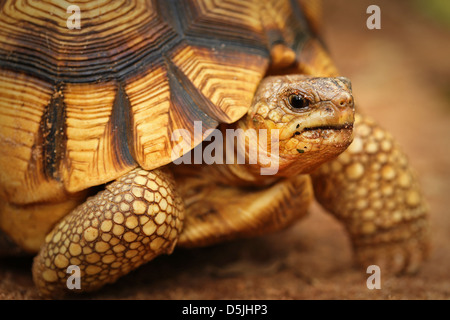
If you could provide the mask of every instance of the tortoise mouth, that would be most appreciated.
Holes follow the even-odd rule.
[[[316,132],[319,134],[323,131],[332,131],[349,130],[353,130],[353,123],[345,122],[347,123],[332,125],[321,125],[309,127],[306,127],[299,131],[298,130],[294,132],[293,137],[295,137],[302,134],[306,132]]]
[[[345,122],[346,123],[331,125],[320,125],[309,127],[304,128],[300,131],[296,131],[292,137],[294,139],[299,143],[306,146],[310,145],[311,148],[306,149],[316,148],[322,149],[320,148],[331,145],[334,146],[348,146],[353,139],[353,123]]]
[[[324,130],[337,130],[348,129],[352,130],[353,128],[353,123],[349,123],[347,122],[343,124],[331,125],[325,125],[302,128],[304,129],[301,131],[305,131]],[[297,133],[299,131],[296,131],[296,135]]]
[[[320,112],[311,114],[305,117],[298,117],[294,118],[285,125],[281,132],[280,137],[281,140],[289,139],[293,137],[299,138],[305,135],[305,138],[312,137],[314,133],[321,133],[325,132],[329,135],[333,134],[338,135],[341,133],[352,131],[354,120],[354,114],[353,110],[346,110],[342,112],[330,115],[326,114],[324,115]]]

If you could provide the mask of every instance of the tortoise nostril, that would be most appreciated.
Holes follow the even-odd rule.
[[[351,107],[353,103],[353,100],[351,95],[347,93],[343,93],[339,95],[335,101],[337,105],[342,108]]]

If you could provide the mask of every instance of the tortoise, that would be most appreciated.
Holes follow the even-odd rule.
[[[11,0],[2,2],[0,14],[0,231],[0,251],[5,254],[21,251],[34,254],[33,278],[39,292],[43,297],[56,297],[69,292],[89,292],[110,283],[159,255],[171,253],[176,246],[191,247],[205,246],[232,239],[260,235],[285,228],[305,215],[313,198],[343,223],[350,237],[357,261],[363,266],[378,264],[393,274],[415,271],[428,254],[428,212],[415,175],[406,157],[391,135],[372,120],[355,111],[350,80],[340,76],[325,48],[320,33],[320,7],[316,1],[266,0],[98,1],[76,3],[68,9],[66,1],[40,1]],[[81,287],[71,291],[68,286],[69,268],[76,266],[80,272]]]

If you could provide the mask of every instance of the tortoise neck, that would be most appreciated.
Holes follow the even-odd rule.
[[[249,114],[232,124],[224,124],[219,127],[221,131],[223,138],[224,159],[223,164],[211,166],[222,178],[223,182],[234,185],[265,185],[270,184],[279,179],[280,164],[284,161],[279,157],[278,136],[277,130],[269,130],[266,128],[255,128]]]
[[[218,183],[236,186],[268,186],[283,177],[287,177],[301,173],[297,165],[292,165],[292,160],[280,156],[279,135],[278,130],[267,128],[259,124],[254,123],[251,116],[247,114],[235,123],[229,124],[222,124],[214,134],[204,140],[202,144],[197,147],[184,157],[189,160],[173,167],[173,169],[177,176],[198,176],[202,179],[213,180]],[[194,158],[199,154],[199,161]]]

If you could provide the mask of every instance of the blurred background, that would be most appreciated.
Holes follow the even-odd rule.
[[[90,299],[352,299],[450,299],[450,291],[450,178],[450,1],[446,0],[370,0],[324,0],[323,29],[325,41],[336,64],[343,75],[351,79],[356,103],[360,111],[372,117],[393,134],[409,157],[411,163],[418,173],[431,213],[433,250],[430,258],[416,275],[382,279],[382,290],[369,290],[366,286],[367,273],[353,266],[350,244],[342,227],[317,205],[312,206],[309,216],[285,231],[254,239],[242,240],[203,249],[187,250],[178,249],[170,256],[163,256],[133,272],[128,276],[94,294],[84,297]],[[38,298],[31,279],[31,258],[0,260],[0,299]],[[366,29],[366,9],[373,3],[381,8],[381,30]]]

